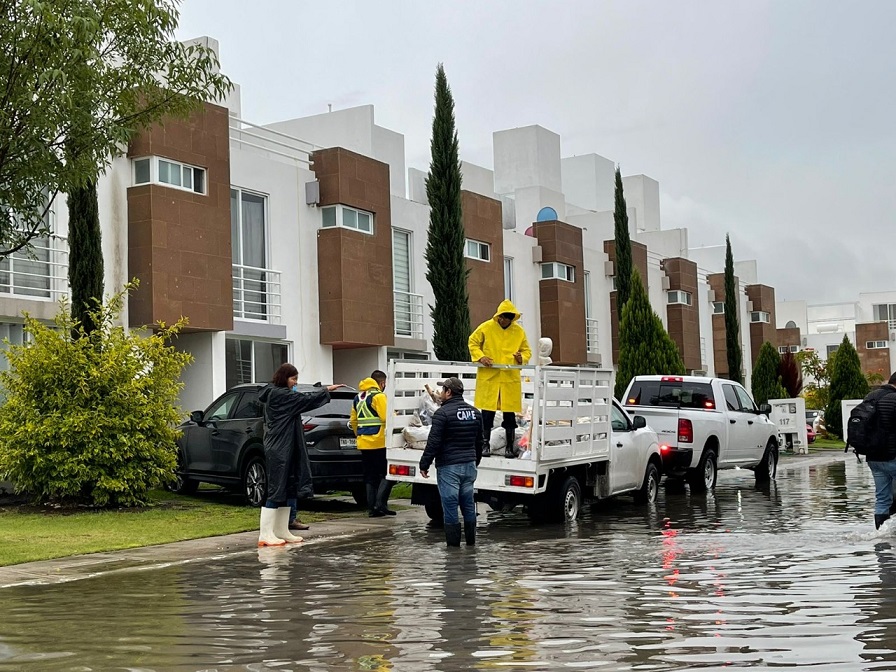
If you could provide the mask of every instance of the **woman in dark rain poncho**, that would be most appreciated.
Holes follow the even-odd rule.
[[[265,425],[264,446],[268,480],[268,498],[261,510],[258,546],[276,546],[291,542],[302,542],[303,538],[290,533],[288,528],[290,508],[286,500],[298,497],[300,489],[311,488],[311,475],[301,416],[303,412],[322,406],[330,400],[329,392],[344,386],[340,384],[322,387],[306,392],[297,390],[298,370],[291,364],[287,363],[280,366],[274,374],[272,381],[260,392],[259,401],[263,404]]]

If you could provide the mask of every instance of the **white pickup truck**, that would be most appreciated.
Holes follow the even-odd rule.
[[[649,426],[658,433],[664,473],[668,479],[686,478],[693,491],[705,491],[716,486],[717,470],[737,467],[753,469],[758,483],[775,478],[778,455],[777,427],[769,418],[771,407],[766,404],[759,408],[742,386],[730,380],[690,376],[636,376],[630,383],[622,401],[627,409],[646,418]]]
[[[611,396],[610,372],[591,368],[552,366],[519,366],[522,375],[523,407],[531,409],[530,459],[509,459],[497,454],[482,458],[475,485],[476,498],[496,510],[524,503],[531,518],[551,520],[572,520],[577,517],[584,499],[602,499],[628,492],[639,501],[651,504],[657,496],[661,464],[657,437],[642,418],[630,416]],[[473,403],[477,364],[433,361],[390,360],[386,391],[391,411],[386,421],[388,479],[412,484],[412,503],[424,505],[430,518],[441,519],[442,510],[433,469],[426,480],[418,472],[423,449],[410,447],[402,434],[418,406],[418,398],[428,384],[434,390],[437,381],[453,375],[464,381],[466,399]]]

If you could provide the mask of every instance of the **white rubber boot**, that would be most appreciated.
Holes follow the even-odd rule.
[[[281,546],[287,544],[283,538],[279,538],[274,532],[275,521],[277,514],[281,509],[275,509],[269,508],[262,506],[260,512],[260,531],[258,543],[258,547],[273,546]]]
[[[274,523],[273,530],[275,535],[286,542],[293,543],[304,541],[303,537],[294,535],[288,530],[288,522],[290,511],[290,506],[280,507],[275,510],[276,515],[274,519]]]

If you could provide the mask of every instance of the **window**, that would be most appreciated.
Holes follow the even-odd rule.
[[[330,228],[337,227],[348,228],[372,235],[374,232],[373,225],[374,215],[368,212],[339,204],[338,205],[326,206],[321,208],[322,223],[322,228]]]
[[[486,243],[470,239],[466,239],[465,246],[465,257],[468,258],[487,262],[490,261],[490,245]]]
[[[227,419],[233,406],[240,394],[239,392],[231,392],[222,397],[209,408],[204,415],[204,421],[224,420]]]
[[[231,187],[231,232],[232,262],[234,266],[234,282],[233,297],[235,314],[246,319],[266,320],[268,315],[268,300],[269,282],[267,264],[267,201],[266,196]]]
[[[669,305],[683,305],[692,306],[692,294],[681,290],[675,290],[667,292],[667,300]]]
[[[133,160],[133,175],[134,185],[156,183],[200,194],[205,194],[205,169],[158,157],[146,157]]]
[[[573,266],[557,262],[541,263],[541,279],[558,279],[570,282],[575,282],[575,270]]]
[[[284,343],[268,342],[245,339],[227,338],[225,345],[225,364],[226,384],[228,388],[244,383],[261,382],[265,383],[270,381],[275,370],[282,364],[288,361],[288,345]]]
[[[249,419],[262,417],[263,413],[261,405],[258,401],[258,391],[254,390],[245,390],[232,416],[232,419]]]
[[[784,345],[778,347],[778,351],[780,354],[795,353],[799,351],[799,346],[795,345]]]
[[[726,401],[727,409],[730,411],[740,411],[740,401],[739,401],[733,385],[729,384],[725,384],[723,387],[723,393]]]
[[[509,257],[504,257],[504,276],[505,298],[514,301],[513,290],[513,258]]]
[[[735,392],[740,404],[740,410],[744,412],[758,412],[758,409],[750,396],[742,387],[734,386]]]
[[[725,305],[723,301],[714,301],[712,304],[712,309],[713,307],[712,314],[715,315],[721,315],[725,313]]]
[[[827,345],[826,348],[826,356],[829,357],[836,352],[839,348],[839,344],[835,344],[837,345]]]
[[[896,328],[896,304],[876,304],[872,306],[873,310],[874,321],[881,321],[888,322],[890,328]]]
[[[881,340],[875,341],[866,341],[866,349],[887,349],[888,345],[887,341]]]
[[[793,320],[789,320],[784,327],[789,329],[791,328],[795,328],[798,326],[797,325]]]
[[[613,431],[622,432],[630,430],[629,422],[623,412],[614,405],[611,405],[611,426]]]
[[[751,311],[751,323],[770,323],[770,313],[765,311]]]
[[[715,406],[712,388],[709,383],[669,380],[641,380],[634,382],[625,401],[626,405],[635,405],[713,410]]]
[[[4,323],[0,322],[0,371],[8,370],[9,364],[5,352],[8,347],[6,340],[8,339],[10,345],[23,345],[28,339],[28,335],[25,333],[23,324],[15,323]]]

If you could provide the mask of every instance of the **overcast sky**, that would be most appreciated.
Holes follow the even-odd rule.
[[[376,123],[405,135],[408,166],[427,170],[435,67],[443,61],[454,96],[462,159],[492,168],[492,131],[538,123],[560,135],[563,156],[595,152],[620,163],[623,174],[646,174],[660,182],[662,228],[688,227],[690,246],[720,245],[730,232],[735,260],[757,258],[761,282],[775,286],[778,300],[806,299],[811,303],[857,300],[858,292],[896,290],[896,274],[887,261],[896,249],[896,1],[793,0],[769,2],[637,0],[604,1],[468,0],[436,3],[423,1],[182,0],[179,39],[207,35],[219,40],[223,71],[242,86],[242,118],[262,124],[361,104],[375,104]]]

